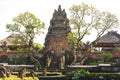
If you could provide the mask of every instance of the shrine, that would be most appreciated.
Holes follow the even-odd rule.
[[[26,41],[24,44],[21,44],[20,39],[18,40],[16,40],[17,37],[21,37],[20,34],[10,34],[9,36],[1,40],[0,41],[0,47],[7,48],[7,50],[16,50],[18,48],[22,48],[20,47],[25,48],[29,47],[27,46],[29,45],[26,45]]]
[[[24,45],[17,43],[16,44],[14,43],[16,38],[21,36],[18,34],[10,34],[9,36],[1,40],[0,41],[0,49],[1,47],[0,56],[0,62],[6,62],[5,59],[6,61],[8,57],[11,61],[12,62],[14,63],[15,62],[15,58],[16,59],[20,56],[16,53],[26,53],[29,51],[24,52],[24,51],[19,52],[21,51],[17,51],[17,49],[22,48],[27,49],[28,47],[28,45]],[[24,56],[28,56],[28,54],[24,54]],[[4,57],[5,57],[5,58],[4,59]],[[14,60],[14,61],[13,62],[13,60]]]
[[[113,51],[118,47],[120,47],[120,34],[119,34],[115,31],[109,31],[109,32],[101,37],[94,46],[97,47],[101,47],[103,51]]]
[[[65,9],[62,10],[60,5],[59,4],[58,10],[54,10],[53,16],[51,20],[50,21],[50,25],[48,29],[48,32],[46,36],[44,46],[45,44],[45,49],[44,53],[46,54],[47,58],[47,67],[53,67],[53,66],[57,68],[63,69],[65,65],[66,63],[67,65],[68,59],[67,60],[68,56],[72,55],[71,49],[70,49],[67,37],[67,35],[70,31],[71,33],[71,29],[69,25],[69,21],[66,14]]]
[[[102,51],[103,52],[111,52],[113,58],[119,57],[120,55],[120,49],[119,51],[120,45],[120,34],[119,34],[115,31],[109,31],[109,32],[102,36],[95,44],[95,45],[92,46],[95,48],[97,48],[97,52],[98,50],[100,54],[96,54],[96,56],[94,54],[94,57],[98,58],[103,57]],[[96,57],[97,55],[99,57]]]

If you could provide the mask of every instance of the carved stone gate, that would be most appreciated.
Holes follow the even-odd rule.
[[[65,9],[62,10],[60,5],[58,8],[58,10],[54,10],[53,16],[51,20],[50,21],[50,25],[48,29],[48,32],[45,39],[45,50],[44,52],[46,53],[47,63],[46,62],[47,66],[47,67],[56,68],[58,68],[63,69],[66,63],[66,58],[68,57],[65,57],[70,55],[68,54],[72,54],[71,51],[71,49],[69,47],[67,36],[68,33],[71,32],[70,26],[69,25],[69,21],[66,14]]]

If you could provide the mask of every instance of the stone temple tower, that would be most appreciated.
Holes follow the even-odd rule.
[[[52,19],[50,21],[50,25],[48,29],[48,32],[46,36],[44,46],[45,44],[45,52],[47,56],[48,66],[50,66],[54,65],[54,68],[56,64],[57,68],[58,68],[63,65],[67,63],[63,62],[61,64],[62,58],[63,58],[66,62],[65,58],[66,59],[66,57],[64,58],[62,57],[70,54],[71,54],[71,49],[70,49],[67,37],[67,35],[70,31],[71,33],[71,29],[69,25],[69,21],[66,14],[65,9],[62,10],[60,4],[57,11],[55,8]]]

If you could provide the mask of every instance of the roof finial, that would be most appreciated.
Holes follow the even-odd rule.
[[[58,10],[59,11],[61,11],[61,5],[59,5]]]

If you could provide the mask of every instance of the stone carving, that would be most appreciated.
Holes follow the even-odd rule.
[[[50,22],[51,27],[52,26],[56,26],[57,24],[61,24],[63,28],[64,25],[65,26],[69,26],[68,23],[69,25],[69,20],[67,18],[66,13],[64,8],[62,11],[61,6],[59,6],[58,8],[58,12],[57,10],[54,10],[53,17]]]

